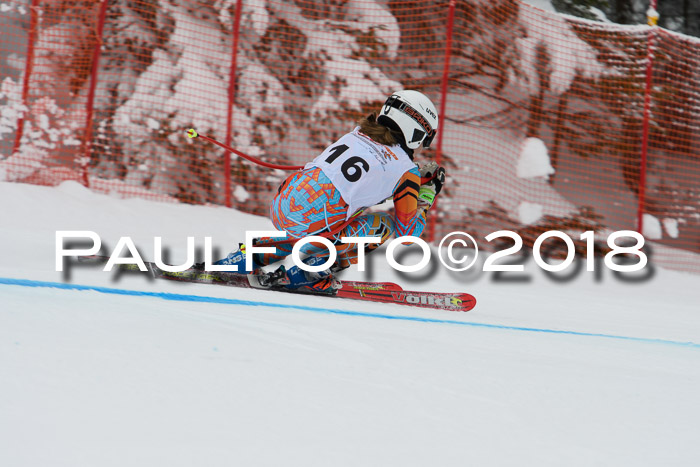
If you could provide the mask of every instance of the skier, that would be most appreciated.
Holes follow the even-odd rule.
[[[354,219],[332,237],[338,257],[331,267],[321,272],[307,272],[295,265],[288,269],[282,267],[266,276],[273,279],[266,285],[295,289],[302,292],[334,294],[340,285],[333,275],[358,261],[358,245],[339,242],[342,237],[381,237],[381,242],[364,246],[366,254],[375,249],[391,236],[420,236],[426,225],[426,217],[445,181],[445,170],[432,161],[420,168],[413,161],[414,157],[431,144],[438,128],[437,111],[430,99],[419,91],[405,90],[393,93],[386,101],[377,117],[375,112],[357,122],[358,126],[331,145],[301,170],[291,175],[283,182],[273,200],[270,209],[271,221],[277,230],[285,231],[291,240],[335,231],[350,218]],[[280,261],[292,252],[293,243],[276,243],[282,238],[262,238],[255,241],[255,247],[275,242],[276,253],[253,254],[254,269]],[[328,251],[311,243],[302,252],[309,255],[302,261],[311,266],[324,263],[328,257]],[[243,245],[215,265],[238,265],[240,270],[245,269],[245,249]],[[392,196],[395,210],[393,217],[387,213],[362,213],[365,208],[381,203]],[[421,177],[432,177],[431,181],[421,185]]]

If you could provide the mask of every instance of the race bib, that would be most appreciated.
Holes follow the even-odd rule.
[[[348,218],[360,209],[376,205],[393,195],[394,188],[403,175],[416,166],[404,150],[398,145],[388,147],[375,142],[365,135],[361,133],[358,126],[353,132],[346,134],[317,157],[304,168],[319,167],[339,191],[344,201],[349,205]]]

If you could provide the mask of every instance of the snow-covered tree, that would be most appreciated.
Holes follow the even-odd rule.
[[[114,119],[118,108],[125,104],[134,93],[139,76],[152,64],[156,49],[163,48],[172,32],[172,24],[169,17],[160,12],[158,0],[143,0],[136,2],[129,0],[110,0],[107,8],[96,92],[93,140],[93,155],[90,166],[91,173],[97,177],[125,179],[133,169],[135,162],[138,167],[141,163],[136,161],[132,154],[124,152],[124,143],[117,130]]]
[[[647,24],[647,18],[646,12],[651,5],[651,0],[551,0],[552,6],[559,12],[594,20],[610,21],[621,24]],[[660,15],[658,25],[664,28],[687,35],[700,36],[700,3],[694,0],[658,0],[656,8]]]
[[[608,7],[609,4],[609,0],[551,0],[552,6],[559,12],[594,20],[600,20],[604,18],[603,8]]]

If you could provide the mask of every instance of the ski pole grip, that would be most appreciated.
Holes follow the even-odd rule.
[[[437,173],[437,171],[436,171],[429,177],[421,177],[421,185],[424,185],[428,183],[434,179]]]

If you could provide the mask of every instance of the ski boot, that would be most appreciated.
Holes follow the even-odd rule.
[[[329,295],[335,295],[342,286],[341,282],[334,277],[334,273],[341,269],[334,266],[327,270],[318,272],[313,272],[305,271],[296,265],[288,269],[281,265],[276,271],[271,272],[259,277],[259,281],[262,286],[273,288],[282,289],[302,293]],[[303,260],[304,263],[312,266],[325,261],[325,259],[314,257],[308,257]]]
[[[325,271],[317,272],[311,272],[303,270],[297,266],[294,266],[285,272],[289,283],[283,287],[296,292],[329,295],[335,295],[342,286],[339,280],[335,278],[330,269]]]
[[[254,280],[257,287],[268,288],[282,288],[290,283],[285,272],[287,272],[284,266],[281,266],[274,271],[268,272],[261,271],[248,277]]]

